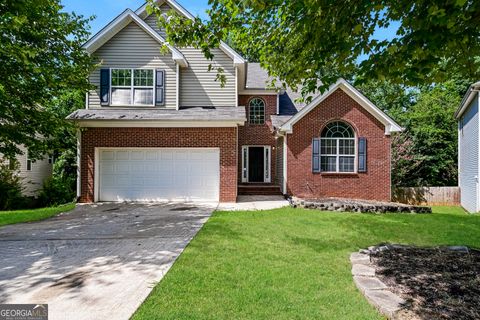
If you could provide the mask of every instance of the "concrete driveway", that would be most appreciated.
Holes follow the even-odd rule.
[[[73,211],[45,221],[8,226],[0,228],[0,303],[49,303],[49,319],[128,319],[148,295],[154,286],[166,273],[189,242],[201,228],[215,208],[214,204],[113,204],[106,204],[77,206]]]

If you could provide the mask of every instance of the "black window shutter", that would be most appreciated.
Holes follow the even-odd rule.
[[[358,172],[367,172],[367,141],[365,137],[360,137],[358,140]]]
[[[109,105],[110,101],[110,70],[108,69],[101,69],[100,72],[100,95],[101,105]]]
[[[161,106],[165,104],[165,72],[166,71],[157,69],[156,72],[156,98],[155,105],[160,106]]]
[[[320,138],[314,138],[312,144],[312,172],[316,173],[320,172]]]

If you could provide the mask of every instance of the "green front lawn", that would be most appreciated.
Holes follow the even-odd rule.
[[[456,207],[435,207],[433,215],[409,215],[393,214],[383,215],[332,213],[288,208],[260,212],[216,212],[183,253],[169,272],[135,314],[134,319],[383,319],[357,290],[351,278],[349,257],[350,253],[359,249],[385,242],[425,245],[465,245],[480,247],[480,216],[468,215]]]
[[[49,218],[58,214],[64,212],[72,210],[75,206],[75,204],[62,205],[62,206],[46,208],[26,210],[8,211],[0,211],[0,226],[11,224],[26,222],[30,222],[42,220]]]

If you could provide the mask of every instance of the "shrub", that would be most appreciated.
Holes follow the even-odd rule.
[[[69,203],[75,200],[76,192],[76,167],[75,163],[76,157],[73,151],[66,151],[56,159],[53,168],[52,176],[45,181],[42,189],[39,195],[39,201],[42,206],[49,206]]]
[[[18,209],[22,207],[25,203],[25,199],[22,195],[23,187],[22,189],[21,179],[19,175],[19,163],[15,160],[7,161],[4,159],[0,159],[0,210],[5,210]]]

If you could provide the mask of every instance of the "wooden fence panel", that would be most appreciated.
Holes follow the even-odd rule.
[[[415,187],[407,188],[401,187],[403,188],[393,188],[392,193],[392,201],[409,204],[422,205],[460,205],[460,187]]]

